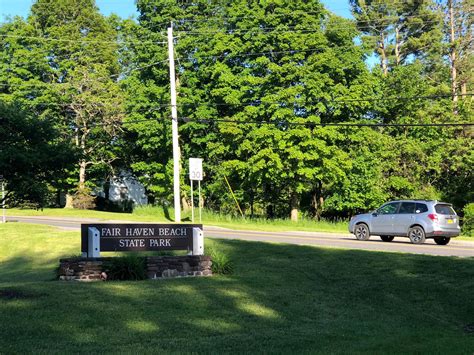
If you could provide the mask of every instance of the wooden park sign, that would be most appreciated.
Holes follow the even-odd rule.
[[[94,224],[81,224],[81,250],[84,256],[93,257],[99,257],[101,251],[148,251],[171,250],[187,250],[195,255],[202,255],[203,251],[203,228],[202,224],[107,224],[98,223]]]

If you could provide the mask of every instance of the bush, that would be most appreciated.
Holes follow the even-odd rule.
[[[223,253],[213,248],[207,248],[207,254],[211,256],[212,261],[212,265],[211,268],[213,273],[216,274],[232,274],[233,272],[233,264],[226,254]]]
[[[111,201],[103,197],[97,196],[96,201],[97,209],[101,211],[115,212],[124,213],[132,213],[134,209],[134,201],[130,199],[118,201]]]
[[[79,209],[95,209],[96,205],[95,201],[95,197],[91,195],[91,190],[88,188],[82,188],[84,189],[80,189],[74,194],[72,204],[74,208]]]
[[[145,258],[132,254],[126,256],[113,258],[105,264],[105,269],[109,280],[142,280],[146,279],[146,267]]]
[[[465,206],[463,210],[464,214],[462,230],[464,235],[471,237],[473,237],[474,235],[474,203],[470,203]]]

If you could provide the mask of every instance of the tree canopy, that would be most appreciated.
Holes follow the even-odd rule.
[[[184,205],[189,203],[186,173],[187,158],[204,157],[205,179],[203,186],[205,205],[215,211],[237,212],[226,182],[230,183],[245,214],[255,216],[298,218],[298,212],[313,217],[345,217],[357,211],[370,209],[390,198],[438,198],[454,202],[459,208],[472,200],[472,171],[473,155],[472,78],[469,74],[468,58],[472,53],[469,17],[463,0],[438,3],[433,1],[350,1],[355,20],[344,19],[329,12],[317,1],[292,0],[272,1],[203,1],[137,0],[138,21],[101,16],[93,0],[36,0],[27,20],[17,18],[0,26],[0,101],[20,101],[41,120],[49,120],[60,133],[57,138],[79,151],[74,172],[69,171],[68,187],[98,184],[119,169],[131,170],[145,186],[151,201],[157,204],[170,204],[173,193],[168,51],[166,29],[173,26],[177,79],[182,198]],[[458,14],[455,22],[445,22],[442,14],[451,9]],[[375,57],[381,67],[369,68]]]
[[[57,131],[53,127],[51,123],[46,120],[39,120],[16,103],[6,104],[0,101],[0,174],[6,182],[6,190],[5,203],[10,206],[25,202],[29,202],[37,206],[42,206],[46,204],[48,185],[60,181],[74,161],[75,152],[58,139]]]

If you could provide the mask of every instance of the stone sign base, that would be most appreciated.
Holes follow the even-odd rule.
[[[212,274],[211,268],[212,262],[210,256],[192,255],[184,256],[152,256],[144,257],[146,262],[146,274],[149,279],[158,279],[178,277],[211,276]],[[67,281],[98,281],[107,279],[106,262],[112,259],[111,257],[97,258],[84,258],[78,257],[74,258],[60,259],[60,263],[58,275],[60,280]]]

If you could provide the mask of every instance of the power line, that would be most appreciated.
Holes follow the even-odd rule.
[[[327,102],[345,102],[360,101],[365,102],[387,100],[414,100],[423,99],[432,100],[440,98],[451,98],[453,94],[443,94],[441,95],[415,96],[407,97],[400,96],[398,97],[371,97],[356,99],[344,99],[345,96],[333,97],[329,99],[322,98],[317,101],[308,101],[302,102],[307,105],[317,104],[322,101]],[[293,102],[273,101],[263,101],[244,103],[234,103],[236,104],[228,103],[189,103],[177,104],[178,107],[186,107],[217,106],[237,107],[242,106],[250,106],[273,105],[277,105],[298,104],[297,99]],[[466,93],[464,94],[459,94],[456,96],[474,96],[474,93]],[[156,106],[170,106],[170,104],[165,103],[161,103]]]
[[[133,41],[121,40],[112,41],[100,40],[87,40],[75,39],[53,38],[33,36],[24,36],[14,35],[0,34],[0,37],[8,38],[27,39],[31,39],[40,41],[53,42],[79,43],[85,43],[106,44],[117,45],[121,43],[126,44],[133,43],[144,44],[148,43],[157,44],[165,44],[168,42],[157,42],[149,40],[142,41],[138,39]]]
[[[433,95],[421,96],[405,97],[401,96],[389,97],[369,98],[363,99],[364,98],[358,99],[342,99],[334,98],[333,101],[336,102],[352,102],[379,101],[391,101],[395,100],[396,101],[407,101],[421,99],[429,99],[427,100],[442,98],[452,98],[453,94],[445,94],[441,95]],[[464,94],[457,94],[457,96],[474,96],[474,93],[466,93]]]
[[[398,127],[402,128],[425,127],[474,127],[474,122],[458,122],[436,123],[363,123],[351,122],[329,123],[299,122],[289,122],[285,120],[275,121],[255,121],[257,120],[242,121],[229,119],[199,118],[179,117],[178,120],[184,123],[202,123],[206,124],[213,123],[229,123],[247,125],[253,124],[260,125],[272,125],[280,127],[284,130],[287,127],[293,126],[312,127]],[[145,119],[130,120],[113,123],[92,123],[86,127],[103,127],[115,125],[120,126],[153,121],[156,122],[167,122],[172,120],[170,119],[147,118]],[[71,128],[78,129],[85,128],[85,126],[77,126]],[[128,112],[121,112],[125,114]]]
[[[309,28],[303,29],[305,28],[295,30],[287,29],[265,28],[258,28],[254,29],[247,30],[241,29],[226,30],[204,31],[177,31],[179,34],[198,35],[226,34],[234,35],[235,34],[245,34],[250,33],[255,34],[260,33],[264,34],[293,33],[301,34],[302,33],[310,33],[322,31],[321,28]]]
[[[216,59],[221,58],[230,59],[238,57],[249,57],[256,56],[271,55],[288,54],[292,54],[310,52],[316,52],[321,50],[321,48],[310,48],[303,50],[294,50],[294,49],[283,51],[258,52],[251,52],[240,54],[235,54],[231,53],[213,56],[189,56],[186,58],[178,58],[182,60],[186,59],[190,61],[206,58],[207,59],[211,58],[212,59]]]
[[[246,29],[242,28],[228,29],[224,28],[220,29],[206,31],[194,30],[177,30],[178,33],[197,35],[222,34],[232,34],[261,33],[265,34],[282,33],[308,33],[324,31],[327,24],[317,27],[287,26],[283,22],[280,27],[262,27]],[[361,31],[370,29],[374,30],[373,26],[369,25],[363,26],[358,25],[366,21],[357,21],[353,20],[353,26],[338,24],[334,29],[357,29]],[[421,25],[433,24],[440,23],[440,21],[423,21]],[[372,24],[372,21],[367,21],[367,24]],[[387,27],[391,25],[391,23],[387,23]]]
[[[131,72],[140,70],[160,64],[166,62],[168,62],[168,59],[163,59],[165,60],[162,60],[145,65],[138,67],[128,69],[121,73],[115,74],[109,75],[111,76],[101,77],[97,78],[97,80],[100,80],[117,78],[124,75],[131,73]],[[61,83],[53,82],[48,83],[44,82],[31,83],[30,85],[27,81],[26,83],[20,84],[12,84],[0,83],[0,86],[7,87],[18,87],[39,86],[58,85],[62,85],[66,86],[71,83],[65,82]]]
[[[318,48],[309,48],[307,49],[299,50],[293,49],[282,51],[256,52],[251,52],[239,54],[225,54],[214,56],[201,56],[195,57],[189,56],[186,58],[181,57],[177,57],[177,61],[185,60],[190,61],[200,59],[206,59],[213,58],[211,59],[226,58],[247,57],[268,55],[291,54],[316,52],[322,49]],[[168,58],[164,60],[160,61],[149,64],[142,67],[138,67],[130,70],[123,73],[111,75],[110,78],[118,77],[127,73],[149,67],[158,64],[162,62],[168,62]],[[7,86],[14,86],[16,85],[21,86],[25,86],[25,84],[12,84],[14,85],[2,84],[0,82],[0,85]],[[71,56],[75,54],[79,54],[80,52],[72,53]],[[49,56],[45,55],[46,59]]]
[[[263,12],[261,16],[250,15],[246,16],[228,17],[230,16],[221,16],[209,17],[205,19],[175,19],[174,24],[173,22],[174,27],[180,27],[180,25],[187,23],[212,23],[213,20],[218,21],[226,21],[255,20],[259,20],[268,18],[281,17],[288,17],[294,19],[296,15],[310,15],[324,16],[327,14],[323,12],[307,12],[303,10],[299,9],[290,13],[280,14],[275,13],[263,14]],[[410,15],[406,16],[388,16],[384,17],[389,19],[394,20],[402,18],[402,19],[419,18],[421,15]],[[362,20],[358,21],[355,19],[341,17],[346,21],[362,23],[373,23],[373,20]],[[337,15],[331,9],[323,8],[333,14]],[[430,22],[437,23],[440,21],[430,21]],[[433,13],[434,15],[437,13]],[[426,23],[427,21],[423,21]]]
[[[197,118],[197,119],[182,117],[180,120],[187,123],[191,122],[204,123],[215,123],[213,122],[222,123],[249,124],[257,124],[262,125],[262,124],[282,126],[282,127],[289,126],[299,126],[322,127],[330,126],[337,127],[463,127],[474,126],[474,123],[469,122],[457,123],[414,123],[410,124],[382,123],[357,123],[353,122],[347,123],[324,123],[302,122],[289,122],[284,120],[271,122],[265,121],[242,121],[226,119],[213,119]]]
[[[453,94],[444,94],[442,95],[414,96],[408,97],[372,97],[356,99],[345,99],[344,96],[329,98],[331,99],[322,98],[317,101],[307,101],[300,103],[307,105],[314,105],[323,102],[327,103],[350,102],[358,101],[362,102],[381,101],[387,100],[388,101],[399,101],[422,100],[434,100],[442,98],[451,98]],[[178,107],[231,107],[255,107],[267,105],[278,105],[299,104],[297,101],[293,102],[273,101],[257,101],[259,102],[239,103],[187,103],[177,104]],[[72,103],[38,102],[30,101],[31,105],[60,106],[68,107]],[[170,107],[171,103],[161,103],[163,102],[152,105],[151,109],[155,109],[166,107]],[[463,94],[456,95],[460,97],[474,96],[474,93],[467,93]],[[87,104],[80,105],[75,103],[76,106],[87,106]],[[299,108],[304,109],[304,106],[299,106]],[[99,105],[102,103],[95,103]],[[289,106],[285,108],[292,108]]]
[[[111,75],[109,78],[111,78],[118,77],[122,75],[132,73],[130,72],[138,71],[144,69],[169,61],[169,59],[165,59],[163,60],[162,60],[138,67],[132,68],[123,72],[123,73]]]

